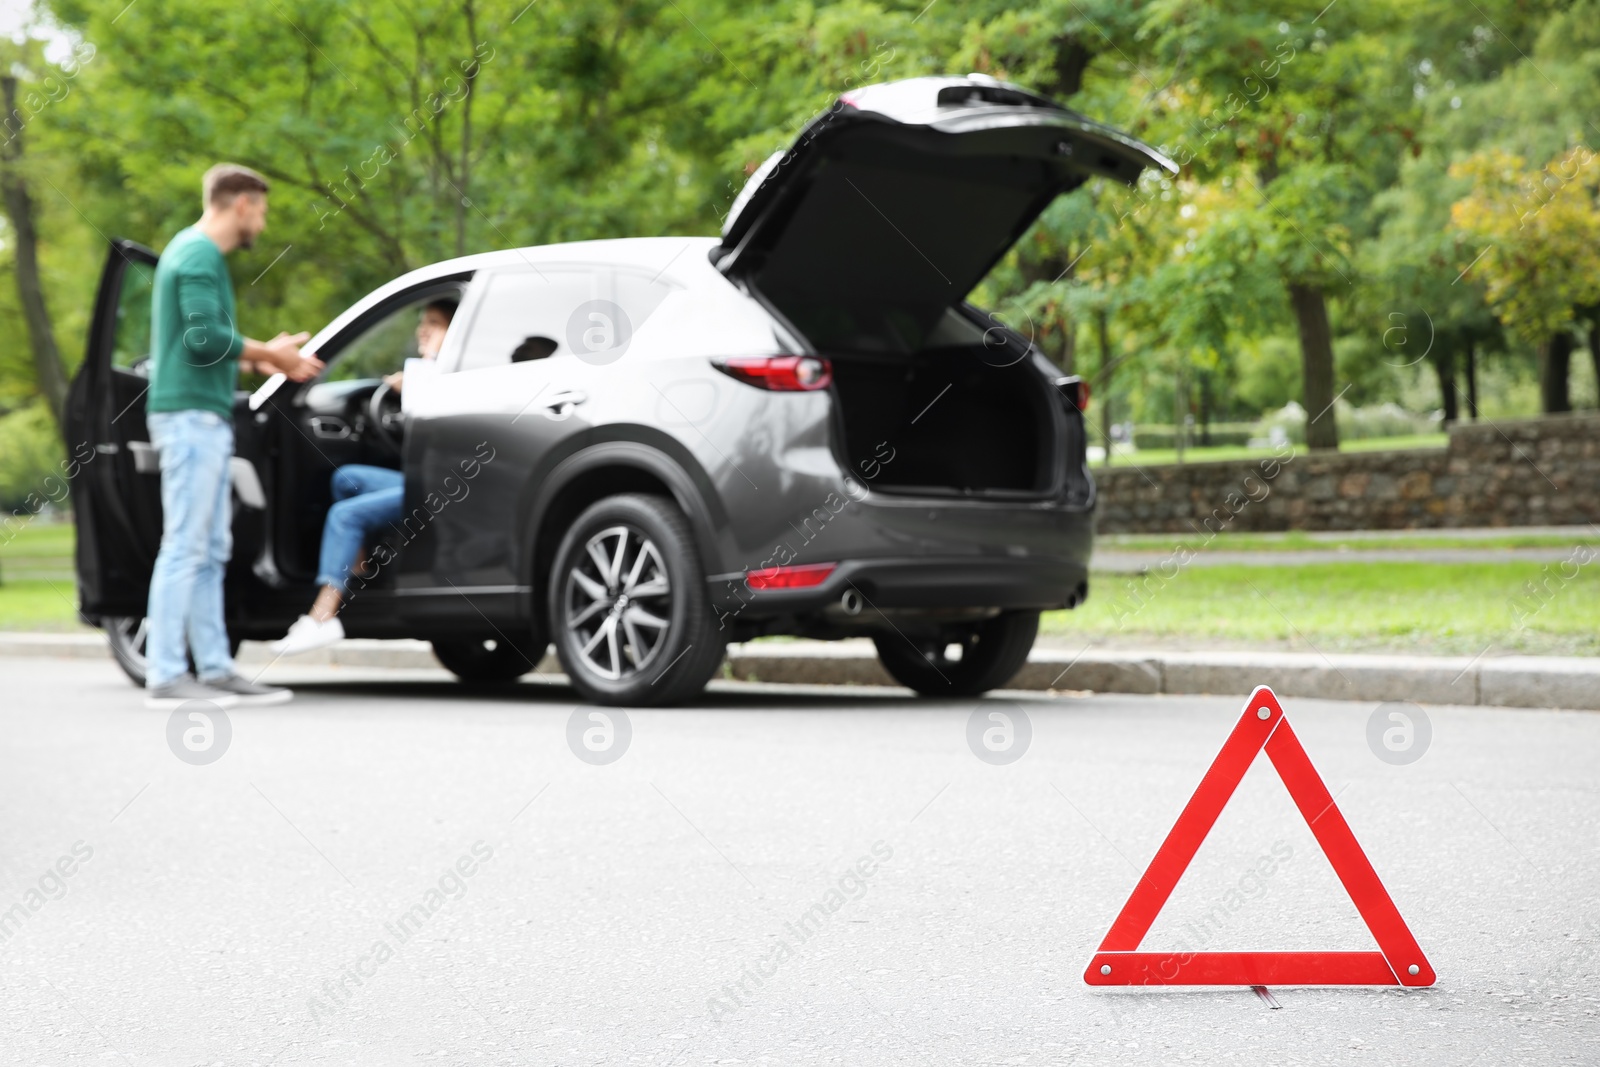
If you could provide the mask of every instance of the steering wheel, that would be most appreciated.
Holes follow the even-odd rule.
[[[372,393],[367,404],[367,422],[380,446],[397,456],[402,455],[403,415],[400,409],[400,395],[386,382],[382,382]]]

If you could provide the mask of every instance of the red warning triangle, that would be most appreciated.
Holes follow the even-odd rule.
[[[1271,689],[1262,685],[1252,695],[1239,720],[1113,924],[1084,975],[1088,985],[1374,985],[1431,986],[1435,974],[1305,752]],[[1380,951],[1138,952],[1138,947],[1258,753],[1265,751],[1377,943]]]

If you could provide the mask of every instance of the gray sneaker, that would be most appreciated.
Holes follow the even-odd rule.
[[[236,673],[225,677],[208,679],[203,684],[232,695],[235,699],[237,706],[270,706],[289,702],[293,697],[293,691],[287,688],[264,685],[249,681]]]
[[[193,676],[186,674],[170,682],[148,689],[145,706],[151,709],[174,709],[189,701],[207,701],[222,710],[239,704],[239,697],[232,692],[197,681]]]

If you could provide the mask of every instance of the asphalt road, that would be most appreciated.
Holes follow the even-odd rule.
[[[1370,705],[1288,700],[1285,711],[1439,975],[1431,990],[1273,988],[1277,1011],[1247,990],[1089,989],[1081,977],[1090,956],[1241,710],[1239,698],[1001,695],[982,705],[1011,715],[1013,753],[1030,724],[1027,751],[1006,766],[980,760],[966,740],[975,702],[920,702],[893,691],[720,686],[694,708],[629,713],[627,746],[619,719],[608,736],[559,684],[528,682],[508,696],[471,697],[439,673],[275,667],[275,679],[302,683],[294,705],[232,713],[226,752],[206,766],[223,733],[175,735],[108,663],[9,659],[0,665],[0,1062],[7,1064],[874,1064],[1594,1064],[1600,1043],[1599,714],[1428,707],[1431,738],[1420,760],[1396,766],[1368,747]],[[1373,943],[1268,764],[1259,759],[1144,944],[1151,949],[1367,949]]]

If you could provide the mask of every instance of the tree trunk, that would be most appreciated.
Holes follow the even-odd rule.
[[[1590,328],[1587,334],[1587,339],[1595,376],[1597,407],[1600,407],[1600,315],[1591,320]]]
[[[1113,443],[1111,435],[1113,420],[1110,387],[1113,366],[1109,340],[1108,313],[1102,308],[1096,311],[1097,336],[1100,360],[1100,369],[1098,386],[1099,402],[1102,415],[1102,435],[1105,442],[1105,466],[1111,466]]]
[[[1478,394],[1476,368],[1476,341],[1470,337],[1466,342],[1465,361],[1468,412],[1472,421],[1477,421],[1479,415]],[[1597,365],[1597,371],[1600,371],[1600,365]]]
[[[1200,395],[1199,404],[1199,446],[1209,446],[1211,442],[1209,430],[1212,403],[1211,388],[1211,373],[1203,369],[1200,373],[1199,391]]]
[[[471,204],[470,194],[472,188],[471,177],[472,111],[475,83],[481,68],[475,59],[464,71],[465,91],[461,105],[462,125],[459,155],[459,183],[457,188],[456,219],[456,253],[458,257],[466,255],[467,239],[468,208]],[[464,7],[468,47],[476,47],[479,40],[476,28],[476,13],[472,0],[467,0]]]
[[[1563,413],[1571,410],[1569,388],[1570,355],[1574,347],[1574,338],[1565,330],[1557,332],[1550,337],[1540,352],[1539,363],[1542,409],[1545,414]]]
[[[28,330],[39,392],[46,400],[59,429],[63,424],[68,382],[55,340],[41,280],[37,255],[38,236],[34,220],[34,207],[20,167],[23,155],[22,129],[18,128],[0,148],[0,193],[13,234],[17,292]],[[17,80],[13,75],[0,75],[0,94],[7,117],[16,114]]]
[[[1111,466],[1114,443],[1111,435],[1113,426],[1112,404],[1109,396],[1103,396],[1096,400],[1101,412],[1101,431],[1104,442],[1104,456],[1103,465],[1109,468]]]
[[[1459,420],[1459,406],[1457,386],[1455,375],[1455,361],[1454,354],[1448,344],[1442,347],[1433,362],[1438,378],[1445,425],[1453,424]]]
[[[1061,356],[1060,364],[1065,375],[1076,375],[1076,323],[1071,315],[1063,311],[1060,315],[1059,324],[1062,333]]]
[[[1336,419],[1332,409],[1334,401],[1333,381],[1334,373],[1331,337],[1324,291],[1320,285],[1297,283],[1289,286],[1291,302],[1297,322],[1302,356],[1303,388],[1303,404],[1307,412],[1306,443],[1311,450],[1336,450],[1338,446]]]
[[[1187,411],[1186,383],[1181,363],[1176,373],[1176,386],[1174,396],[1174,441],[1176,449],[1176,462],[1181,465],[1184,461],[1185,442],[1185,418]]]
[[[1051,95],[1058,98],[1070,97],[1080,91],[1085,70],[1095,55],[1074,35],[1068,34],[1057,37],[1054,41],[1055,53],[1052,72],[1054,83],[1049,89]]]

